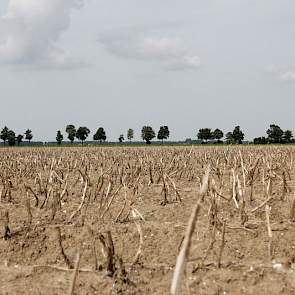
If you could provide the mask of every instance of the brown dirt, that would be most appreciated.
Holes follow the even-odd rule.
[[[0,190],[2,194],[0,205],[0,294],[68,294],[73,273],[67,266],[58,246],[56,227],[60,227],[63,250],[73,265],[79,247],[81,255],[80,269],[75,286],[75,294],[169,294],[174,267],[192,207],[197,202],[200,180],[208,163],[213,167],[210,178],[214,179],[221,195],[230,198],[232,194],[231,173],[235,160],[239,161],[239,148],[207,147],[191,148],[102,148],[0,149]],[[248,219],[243,226],[240,221],[240,210],[236,208],[234,202],[217,197],[216,240],[205,261],[201,262],[209,245],[213,229],[209,219],[212,196],[210,192],[206,195],[196,226],[180,294],[295,294],[295,271],[293,267],[295,256],[295,223],[290,221],[290,211],[295,189],[293,158],[295,154],[295,149],[289,147],[257,148],[244,146],[241,150],[248,172],[257,156],[263,159],[259,163],[254,188],[253,201],[249,202],[250,186],[247,182],[244,195]],[[268,246],[269,242],[265,217],[265,205],[252,214],[251,210],[267,199],[263,192],[262,175],[265,167],[265,188],[268,174],[274,173],[272,183],[271,199],[268,203],[271,208],[270,223],[272,230],[273,257],[269,256]],[[106,261],[99,238],[101,234],[106,237],[107,230],[111,232],[116,256],[115,263],[116,270],[112,277],[106,274]],[[176,200],[172,183],[169,182],[167,204],[163,205],[161,170],[168,174],[175,183],[181,197],[181,202]],[[45,206],[41,208],[46,193],[38,187],[38,173],[41,173],[43,190],[52,169],[57,175],[48,186],[53,188]],[[222,221],[226,221],[225,245],[220,268],[216,265],[221,242]],[[79,206],[86,178],[88,182],[85,201],[81,211],[70,220],[70,216]],[[136,224],[140,226],[143,237],[142,251],[137,262],[133,265],[140,239]],[[288,171],[291,178],[286,180],[289,190],[282,198],[283,183],[281,171]],[[5,211],[9,214],[10,237],[4,239]],[[55,200],[61,193],[67,180],[68,186],[60,207],[56,206]],[[145,219],[133,218],[129,211],[131,202]],[[95,197],[95,190],[101,171],[105,172],[102,188]],[[224,185],[219,185],[217,167],[222,167],[224,175]],[[26,202],[29,198],[33,222],[29,225]],[[35,197],[31,191],[26,192],[24,184],[31,187],[39,199],[39,204],[35,207]],[[242,183],[243,176],[240,162],[236,162],[236,171]],[[123,274],[119,267],[118,256],[122,259],[127,275]],[[126,206],[119,220],[115,222],[116,217],[122,208],[126,196]],[[102,213],[114,194],[114,199],[104,217]],[[287,265],[280,270],[276,269],[274,260]],[[93,246],[95,246],[99,267],[95,271],[95,258]],[[109,196],[105,199],[110,179],[112,184]],[[151,166],[154,183],[150,183],[150,171]],[[136,170],[138,166],[142,168],[137,177]],[[271,170],[266,170],[267,163],[271,163]],[[64,181],[59,183],[58,177]],[[56,213],[52,220],[54,209]]]

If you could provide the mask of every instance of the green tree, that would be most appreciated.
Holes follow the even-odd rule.
[[[134,130],[130,128],[131,129],[128,129],[127,134],[127,138],[131,143],[131,141],[134,137]]]
[[[22,134],[18,134],[20,135],[17,135],[16,140],[18,145],[19,145],[22,143],[24,136]]]
[[[93,137],[93,139],[100,142],[100,143],[104,141],[106,141],[107,137],[106,138],[106,133],[104,129],[105,128],[100,127],[100,129],[99,127]]]
[[[168,126],[161,126],[158,132],[157,138],[163,142],[164,139],[168,139],[170,135],[170,132]]]
[[[271,124],[269,128],[266,132],[268,136],[268,139],[270,143],[281,143],[283,142],[283,138],[284,132],[279,126],[275,124]]]
[[[244,134],[240,128],[240,126],[236,126],[233,131],[232,133],[232,137],[235,143],[240,144],[242,144],[242,142],[244,138]]]
[[[8,133],[8,138],[7,138],[9,146],[14,146],[16,142],[16,138],[15,133],[13,130],[9,130]]]
[[[206,140],[204,141],[208,142],[208,140],[212,138],[212,136],[211,129],[209,128],[202,128],[200,129],[199,130],[199,131],[197,135],[198,139],[202,140],[202,141]]]
[[[25,139],[29,141],[29,143],[30,143],[33,137],[32,131],[29,129],[28,128],[25,132]]]
[[[228,132],[226,135],[226,143],[229,144],[234,144],[235,142],[234,138],[233,137],[233,133],[232,132]]]
[[[76,135],[76,131],[77,133],[75,126],[73,125],[67,125],[66,128],[66,133],[68,134],[68,138],[72,144],[74,142]]]
[[[125,139],[124,140],[124,136],[125,135],[121,134],[118,139],[121,144]]]
[[[56,138],[56,142],[57,140],[58,145],[62,145],[61,144],[63,140],[63,136],[60,130],[58,130],[57,133]]]
[[[221,130],[217,128],[218,129],[215,129],[212,133],[212,139],[218,140],[217,141],[217,142],[221,142],[221,138],[222,139],[224,135],[222,131]]]
[[[90,131],[87,127],[83,126],[85,127],[79,127],[76,133],[76,138],[81,141],[81,142],[83,146],[84,142],[88,136],[90,132]]]
[[[259,138],[254,138],[253,143],[256,144],[267,144],[268,143],[268,139],[265,137],[257,137]]]
[[[283,142],[286,143],[291,143],[293,138],[293,135],[291,130],[286,130],[285,132],[284,130],[283,138]]]
[[[155,133],[151,126],[144,126],[142,129],[141,136],[144,141],[146,141],[146,144],[151,144],[151,140],[154,138],[155,138]]]
[[[1,130],[0,136],[1,140],[3,140],[5,146],[7,139],[8,141],[9,131],[9,130],[7,126],[6,126]]]

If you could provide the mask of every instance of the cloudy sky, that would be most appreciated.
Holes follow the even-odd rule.
[[[249,139],[263,134],[270,123],[277,123],[283,128],[295,130],[295,0],[208,0],[204,1],[190,0],[33,0],[0,0],[0,127],[5,125],[19,133],[28,128],[32,129],[36,139],[54,140],[57,129],[63,130],[67,124],[86,126],[93,130],[101,126],[105,127],[109,140],[115,140],[129,128],[133,128],[138,139],[142,125],[150,125],[157,129],[162,125],[169,125],[172,139],[195,138],[198,129],[202,127],[220,128],[228,132],[236,125],[240,125]]]

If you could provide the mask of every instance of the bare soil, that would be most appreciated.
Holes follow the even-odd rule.
[[[220,196],[208,191],[196,224],[185,273],[182,281],[181,294],[295,294],[295,225],[290,212],[293,202],[295,185],[293,160],[295,149],[291,147],[256,148],[252,147],[214,148],[150,148],[102,148],[0,149],[0,188],[1,194],[0,209],[1,213],[0,228],[0,294],[68,294],[74,271],[65,262],[66,257],[73,266],[78,252],[82,255],[73,294],[169,294],[173,272],[192,208],[198,200],[200,183],[207,164],[212,166],[210,177],[218,188]],[[239,177],[245,201],[246,220],[241,221],[241,199],[237,208],[232,198],[233,186],[231,176],[232,168]],[[108,230],[111,234],[114,246],[114,274],[107,273],[107,256],[100,239],[106,238]],[[269,197],[267,205],[271,207],[270,226],[272,231],[271,250],[266,221],[265,205],[251,212]],[[259,157],[253,189],[253,200],[250,200],[250,171]],[[225,222],[225,241],[220,267],[218,267],[223,222]],[[80,205],[86,183],[85,199],[80,211],[71,218]],[[166,199],[162,175],[169,175],[172,182],[166,179]],[[8,226],[10,231],[5,238],[6,211],[9,219]],[[57,227],[61,233],[61,243],[65,256],[61,254]],[[240,150],[246,170],[242,168],[239,151]],[[218,166],[223,176],[223,182],[218,177]],[[243,186],[243,170],[246,174]],[[33,214],[30,221],[28,210]],[[177,196],[172,181],[181,199]],[[213,212],[213,203],[217,209]],[[140,244],[140,233],[143,240]],[[135,261],[139,249],[140,253]]]

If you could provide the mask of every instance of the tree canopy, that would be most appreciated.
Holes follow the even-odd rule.
[[[97,141],[102,142],[106,141],[107,137],[106,138],[106,133],[103,127],[99,127],[93,137],[93,139]]]
[[[165,139],[165,140],[169,138],[170,134],[170,132],[168,126],[161,126],[158,132],[157,138],[162,141],[162,144],[164,139]]]
[[[32,131],[29,129],[28,128],[25,132],[25,139],[29,141],[29,143],[30,143],[33,137]]]
[[[134,137],[134,130],[130,128],[129,128],[127,132],[127,138],[131,143],[131,141]]]
[[[217,142],[221,142],[221,140],[223,137],[224,135],[222,130],[221,132],[221,130],[217,128],[218,129],[215,129],[212,133],[212,139],[218,140],[217,141]]]
[[[293,142],[293,134],[291,130],[287,130],[283,131],[281,127],[275,124],[271,124],[267,130],[266,129],[267,139],[266,137],[262,137],[254,138],[254,144],[278,144],[289,143]]]
[[[6,125],[1,131],[0,136],[1,140],[3,140],[5,146],[7,140],[8,140],[9,133],[9,129]]]
[[[229,144],[234,144],[235,142],[234,138],[233,137],[233,133],[231,132],[227,132],[225,137],[226,139],[226,143]]]
[[[75,126],[70,124],[71,125],[67,125],[66,128],[66,133],[68,133],[68,138],[72,144],[74,142],[76,135],[76,130]]]
[[[208,142],[208,140],[212,138],[212,136],[211,129],[209,128],[202,128],[200,129],[199,130],[199,131],[197,135],[198,139],[202,140],[203,141]]]
[[[118,139],[121,144],[125,139],[124,140],[124,136],[125,135],[121,134]]]
[[[14,146],[16,142],[16,136],[14,131],[13,130],[9,130],[8,133],[8,138],[7,138],[9,146]]]
[[[141,136],[144,141],[146,141],[146,144],[151,144],[151,141],[154,137],[155,139],[155,133],[152,127],[150,126],[144,126],[142,129]]]
[[[61,145],[61,144],[63,140],[63,136],[60,130],[57,131],[56,140],[59,145]]]
[[[76,133],[76,138],[81,141],[82,145],[88,136],[90,132],[90,131],[87,127],[83,126],[85,127],[79,127]]]
[[[291,143],[293,138],[293,134],[291,130],[286,130],[285,132],[284,130],[283,138],[283,142],[286,143]]]
[[[232,134],[232,138],[234,142],[234,143],[238,144],[242,144],[242,142],[244,138],[244,134],[240,128],[240,126],[236,126],[233,131]]]
[[[269,128],[266,132],[268,136],[268,141],[271,143],[281,143],[283,140],[284,131],[277,125],[275,124],[271,124]]]
[[[24,136],[22,134],[18,134],[20,135],[17,135],[16,140],[18,145],[19,145],[22,143]]]

